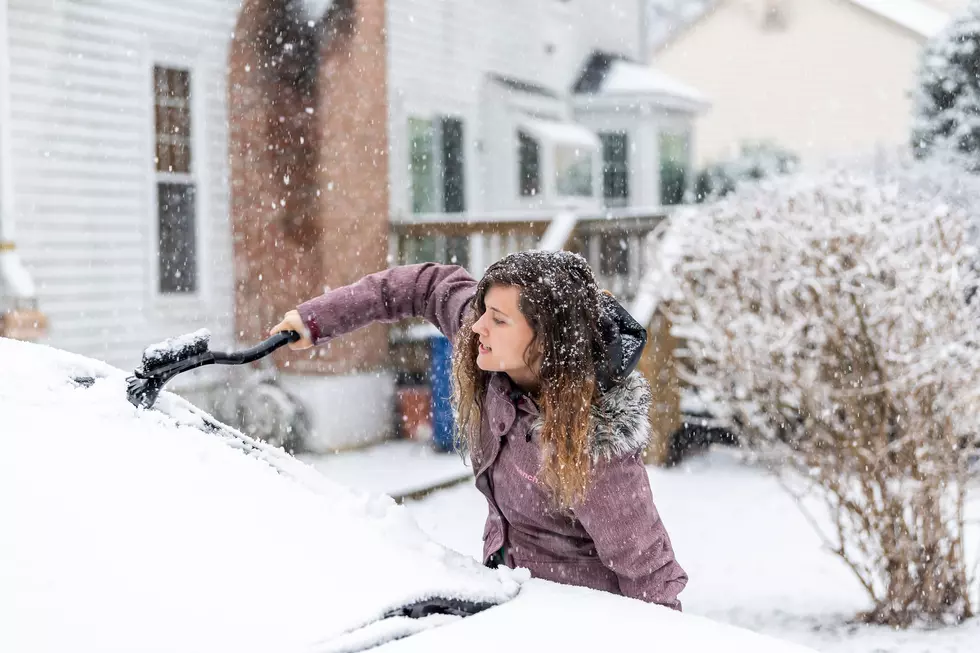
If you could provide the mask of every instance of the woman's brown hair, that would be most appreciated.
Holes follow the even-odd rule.
[[[519,309],[533,330],[534,336],[524,355],[526,364],[533,370],[538,358],[540,389],[536,397],[543,423],[540,435],[543,446],[541,477],[551,492],[557,509],[568,510],[585,495],[592,466],[589,448],[590,409],[599,389],[597,375],[606,351],[599,324],[600,296],[592,271],[583,257],[567,252],[529,251],[508,255],[489,267],[478,285],[470,313],[456,336],[453,349],[453,401],[456,412],[457,437],[462,447],[477,447],[484,410],[483,403],[491,375],[476,366],[479,337],[470,327],[486,312],[485,297],[492,286],[512,286],[520,289]]]

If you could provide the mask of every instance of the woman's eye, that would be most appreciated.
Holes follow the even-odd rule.
[[[503,325],[504,323],[505,322],[497,318],[492,318],[495,325]]]

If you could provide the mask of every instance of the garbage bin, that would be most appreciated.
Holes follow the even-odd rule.
[[[431,365],[430,376],[432,409],[433,447],[440,451],[447,452],[454,450],[454,437],[455,427],[451,403],[451,363],[452,347],[450,341],[440,334],[431,338]]]

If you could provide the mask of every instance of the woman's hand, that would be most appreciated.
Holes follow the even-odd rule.
[[[314,343],[311,341],[310,333],[299,314],[297,310],[291,310],[285,314],[281,322],[275,326],[270,331],[270,336],[279,332],[292,330],[298,332],[302,337],[298,340],[287,345],[292,350],[303,350],[312,347]]]

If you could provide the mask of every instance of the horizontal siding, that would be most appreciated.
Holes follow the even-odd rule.
[[[238,0],[88,0],[84,3],[64,0],[9,0],[13,153],[19,248],[38,285],[41,306],[50,319],[49,344],[102,359],[125,369],[133,368],[146,344],[203,327],[210,328],[219,343],[233,340],[233,276],[227,180],[227,52],[240,4]],[[176,59],[192,60],[197,109],[194,157],[199,169],[198,216],[205,234],[199,242],[200,271],[207,291],[198,299],[157,297],[151,272],[155,251],[151,238],[155,221],[153,152],[152,62]]]

